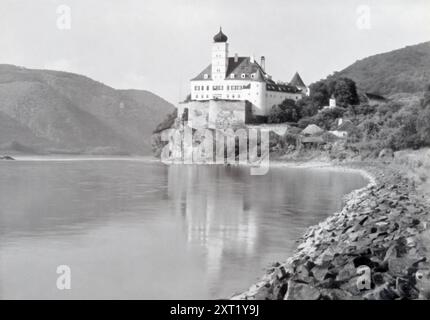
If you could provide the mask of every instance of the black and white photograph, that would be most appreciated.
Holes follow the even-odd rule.
[[[227,315],[257,319],[270,307],[258,304],[265,300],[430,300],[430,1],[426,0],[249,0],[0,0],[0,300],[162,300],[170,303],[160,312],[180,319]],[[208,300],[220,302],[211,308],[197,303]]]

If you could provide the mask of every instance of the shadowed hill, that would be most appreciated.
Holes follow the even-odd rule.
[[[19,144],[43,152],[62,152],[116,154],[120,153],[137,154],[150,154],[150,136],[155,127],[166,115],[174,109],[172,105],[163,99],[147,91],[135,90],[116,90],[101,83],[80,75],[64,72],[27,69],[9,65],[0,65],[0,149],[8,149]]]

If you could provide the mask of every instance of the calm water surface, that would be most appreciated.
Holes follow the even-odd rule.
[[[367,184],[360,175],[319,169],[304,169],[272,168],[266,176],[250,176],[247,168],[212,166],[166,166],[160,163],[143,161],[98,160],[94,161],[0,161],[0,298],[51,298],[55,299],[82,298],[202,299],[227,297],[246,288],[262,274],[262,270],[272,262],[285,260],[293,251],[297,240],[307,227],[323,220],[326,216],[340,208],[342,195]],[[72,272],[71,290],[60,291],[56,287],[58,265],[69,265]]]

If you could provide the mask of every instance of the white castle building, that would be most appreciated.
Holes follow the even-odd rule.
[[[286,99],[298,100],[304,95],[308,94],[308,89],[297,72],[289,83],[279,82],[273,81],[271,76],[265,71],[265,56],[261,57],[260,62],[257,62],[252,56],[246,57],[236,55],[229,57],[229,46],[227,37],[221,30],[213,37],[212,54],[212,59],[210,64],[194,78],[190,82],[190,93],[191,103],[194,109],[197,104],[192,102],[200,102],[223,101],[225,111],[225,102],[230,101],[234,105],[233,101],[245,101],[247,105],[251,105],[252,113],[256,116],[266,116],[270,111],[273,106],[281,103]],[[178,109],[178,116],[181,116],[187,105],[182,104]],[[208,105],[214,105],[214,102],[207,104]]]

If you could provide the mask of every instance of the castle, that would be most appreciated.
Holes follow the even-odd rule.
[[[232,57],[229,56],[229,49],[228,38],[221,30],[213,37],[212,54],[212,62],[194,78],[190,82],[190,97],[189,101],[182,103],[178,106],[178,116],[183,118],[185,111],[187,120],[191,120],[195,122],[203,122],[202,127],[206,123],[210,127],[219,127],[219,122],[232,122],[250,122],[254,119],[264,119],[268,114],[273,106],[281,103],[286,99],[298,100],[308,93],[308,89],[297,72],[289,83],[275,82],[265,69],[265,57],[262,56],[259,64],[254,57],[243,57],[236,54]],[[234,118],[228,120],[229,115]]]

